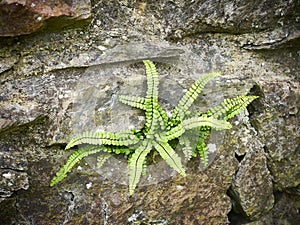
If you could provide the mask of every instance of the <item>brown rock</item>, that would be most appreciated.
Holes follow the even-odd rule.
[[[44,26],[46,21],[51,18],[63,17],[63,16],[74,19],[85,19],[89,18],[90,14],[90,1],[86,0],[74,1],[76,2],[70,1],[59,0],[49,1],[45,1],[31,0],[27,1],[21,0],[5,0],[0,3],[0,36],[15,36],[20,35],[29,34],[35,31]]]

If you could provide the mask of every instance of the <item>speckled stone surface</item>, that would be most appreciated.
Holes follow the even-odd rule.
[[[279,221],[283,224],[295,225],[299,223],[299,142],[300,69],[299,38],[299,1],[278,1],[276,5],[262,0],[258,5],[252,1],[221,2],[207,1],[179,1],[91,1],[92,17],[89,25],[52,32],[41,32],[27,36],[0,39],[0,224],[190,224],[271,224]],[[169,111],[186,89],[204,72],[219,71],[223,74],[208,84],[195,104],[197,110],[205,110],[220,103],[223,99],[239,95],[254,94],[260,96],[245,112],[231,121],[233,128],[227,132],[215,133],[209,140],[217,149],[209,167],[203,172],[199,158],[186,163],[188,177],[183,178],[159,163],[149,168],[149,173],[144,177],[133,196],[129,198],[126,174],[121,176],[126,164],[120,159],[108,165],[105,173],[92,168],[88,160],[75,167],[65,180],[53,188],[49,187],[50,180],[59,167],[65,163],[70,152],[64,151],[64,146],[73,135],[87,129],[100,129],[113,131],[122,128],[142,127],[144,120],[143,113],[120,104],[116,99],[119,94],[143,95],[146,87],[145,71],[141,62],[145,57],[155,61],[160,78],[160,102]]]

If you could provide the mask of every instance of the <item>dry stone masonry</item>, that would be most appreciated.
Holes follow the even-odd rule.
[[[299,208],[300,178],[300,5],[299,0],[262,0],[258,2],[253,0],[222,1],[204,0],[188,1],[180,0],[168,1],[116,0],[38,1],[4,0],[0,4],[0,225],[21,224],[179,224],[237,224],[261,225],[266,224],[300,224]],[[208,168],[202,171],[200,160],[195,159],[187,164],[187,177],[183,178],[175,173],[155,183],[148,173],[137,188],[133,196],[129,197],[126,180],[111,178],[118,168],[119,158],[101,173],[82,161],[63,182],[54,188],[49,187],[50,180],[59,167],[64,164],[69,154],[64,148],[69,139],[82,129],[100,129],[113,131],[121,123],[125,128],[142,126],[145,116],[139,111],[120,104],[116,99],[119,94],[142,96],[146,87],[142,59],[153,60],[161,77],[160,100],[165,109],[171,109],[184,92],[202,73],[220,71],[222,75],[213,82],[208,84],[196,104],[199,110],[207,109],[220,103],[223,99],[239,95],[258,95],[259,99],[252,103],[243,114],[231,121],[233,128],[227,131],[214,134],[210,139],[211,149],[215,154]],[[149,169],[153,175],[162,176],[159,165]]]

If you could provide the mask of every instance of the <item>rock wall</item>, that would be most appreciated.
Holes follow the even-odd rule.
[[[300,4],[298,0],[201,1],[100,1],[73,1],[84,9],[68,19],[77,25],[66,29],[59,15],[52,17],[54,29],[40,31],[23,36],[22,30],[12,32],[1,28],[0,55],[0,224],[256,224],[299,224],[300,142],[299,114],[300,98],[300,23]],[[141,62],[144,58],[155,61],[160,78],[160,101],[168,110],[174,105],[185,89],[204,72],[219,71],[223,74],[208,85],[196,104],[196,109],[204,110],[221,102],[223,98],[239,95],[254,94],[260,97],[247,110],[231,121],[233,128],[229,131],[214,134],[210,141],[218,147],[208,168],[203,171],[199,159],[194,159],[186,165],[188,176],[184,178],[170,172],[161,164],[152,167],[131,198],[128,194],[126,177],[120,175],[126,164],[109,163],[106,170],[98,171],[90,167],[88,159],[76,167],[63,182],[53,188],[49,187],[50,180],[60,166],[64,164],[70,153],[63,149],[73,135],[84,130],[106,129],[111,131],[116,129],[142,126],[144,119],[142,112],[121,105],[116,99],[118,95],[124,93],[141,96],[146,88],[144,69]],[[1,11],[7,11],[7,4],[17,1],[6,1],[0,4]],[[81,12],[85,23],[77,21]],[[69,1],[59,1],[69,6]],[[21,29],[19,24],[14,27]]]

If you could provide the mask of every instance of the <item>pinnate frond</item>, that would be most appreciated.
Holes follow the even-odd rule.
[[[139,139],[131,132],[129,131],[122,131],[114,133],[108,132],[85,132],[73,138],[68,144],[65,149],[69,149],[76,145],[84,144],[97,145],[104,145],[125,146],[132,145],[138,142]]]
[[[80,149],[75,151],[72,153],[67,161],[67,163],[55,174],[57,175],[53,177],[51,181],[50,186],[53,186],[62,180],[66,177],[68,172],[78,163],[85,157],[102,151],[105,151],[105,147],[103,146],[92,146],[88,145],[88,146],[81,147]]]
[[[199,117],[194,117],[187,119],[183,120],[183,125],[186,130],[193,129],[199,127],[208,126],[213,128],[217,130],[229,129],[232,127],[230,123],[224,120],[219,120],[212,117],[201,116]]]
[[[205,168],[206,167],[208,166],[208,148],[205,142],[203,141],[199,141],[196,148],[198,153],[199,153],[201,161]]]
[[[147,140],[143,142],[142,143],[135,151],[132,155],[130,159],[129,158],[129,163],[128,167],[129,171],[129,194],[132,195],[135,189],[137,184],[139,181],[143,171],[143,168],[144,162],[146,159],[147,154],[152,150],[152,146],[150,141],[148,140]]]
[[[120,95],[119,97],[119,101],[122,102],[122,103],[130,106],[136,108],[143,110],[146,110],[146,103],[145,105],[146,100],[145,98],[139,97],[135,97],[124,95]]]
[[[225,99],[220,105],[213,108],[209,110],[206,114],[207,115],[216,118],[224,120],[226,120],[226,121],[238,114],[243,110],[245,110],[248,105],[254,100],[259,97],[257,96],[237,96],[237,97],[230,99]]]
[[[174,109],[172,113],[172,119],[175,120],[182,120],[185,116],[185,114],[189,109],[200,93],[208,81],[212,79],[216,76],[220,74],[221,73],[215,72],[211,73],[209,73],[202,76],[197,80],[185,94],[181,99],[178,104]]]
[[[195,155],[195,148],[199,138],[198,137],[197,133],[198,135],[200,128],[196,128],[194,129],[185,131],[185,133],[179,138],[179,144],[177,147],[177,149],[181,150],[183,152],[185,161],[189,161],[193,155],[194,157]]]
[[[102,152],[101,154],[97,156],[97,168],[101,168],[104,164],[112,155],[112,154],[107,153],[109,152]]]
[[[158,87],[159,83],[158,76],[154,63],[149,60],[144,60],[143,62],[145,66],[146,70],[147,78],[147,90],[146,94],[145,103],[146,108],[145,110],[146,122],[145,126],[146,128],[149,132],[153,132],[153,130],[155,130],[157,123],[156,119],[154,118],[157,113],[156,111],[158,103]]]
[[[154,141],[154,143],[153,143],[155,148],[159,153],[162,158],[166,161],[166,163],[179,173],[181,175],[185,177],[186,175],[185,170],[181,162],[181,158],[178,155],[172,148],[168,143],[169,142],[165,142],[159,141],[161,142]]]

